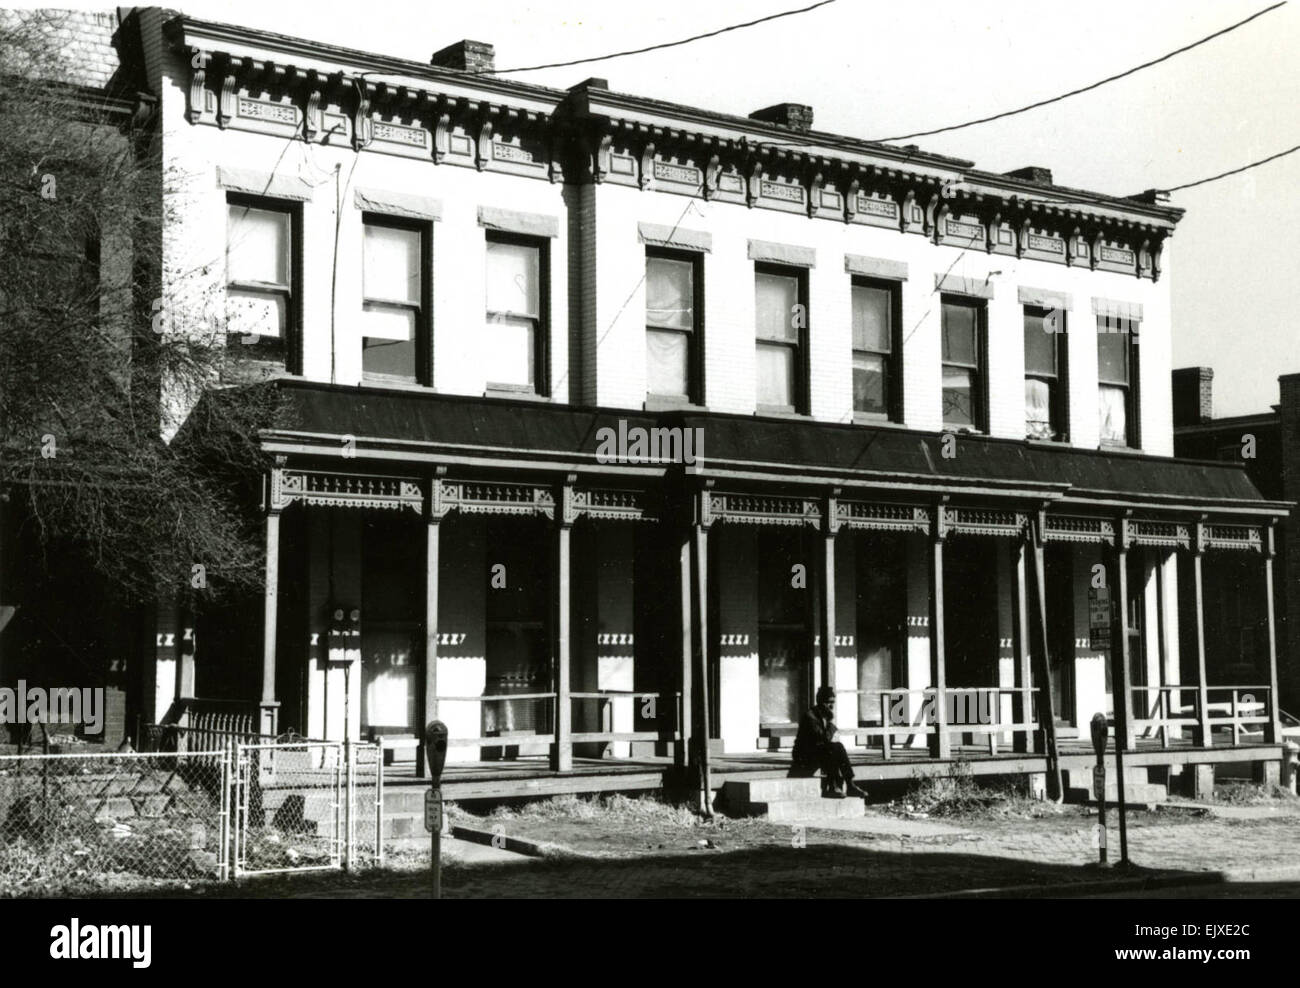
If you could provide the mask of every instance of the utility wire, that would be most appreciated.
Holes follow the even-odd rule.
[[[821,0],[806,7],[777,13],[746,22],[732,25],[679,40],[657,44],[641,48],[611,53],[604,55],[567,61],[506,69],[487,69],[477,70],[478,74],[491,74],[496,75],[572,66],[650,52],[680,46],[779,19],[809,12],[837,1],[835,0]]]
[[[1173,192],[1213,182],[1254,168],[1291,154],[1300,151],[1300,144],[1288,149],[1277,153],[1270,156],[1248,164],[1210,177],[1161,190],[1167,192]]]
[[[1095,89],[1161,63],[1233,31],[1264,15],[1286,4],[1286,0],[1282,0],[1241,21],[1167,54],[1086,86],[1018,108],[961,123],[893,137],[877,139],[877,142],[896,141],[948,132],[1021,114]]]

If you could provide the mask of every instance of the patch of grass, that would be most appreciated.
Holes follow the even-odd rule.
[[[966,763],[954,762],[952,775],[945,777],[917,777],[909,791],[899,800],[884,807],[896,814],[911,818],[1012,819],[1031,819],[1060,816],[1064,811],[1059,805],[1032,797],[1025,779],[1017,777],[978,782]]]
[[[654,796],[632,798],[618,793],[608,796],[591,796],[563,795],[514,807],[497,807],[488,814],[487,819],[493,821],[523,820],[528,821],[598,821],[633,826],[660,826],[695,827],[702,823],[701,818],[684,806],[674,805]]]
[[[1300,798],[1294,793],[1277,785],[1264,786],[1253,782],[1241,781],[1225,781],[1214,785],[1214,799],[1225,804],[1244,806],[1277,803],[1286,803],[1295,804],[1300,803]]]

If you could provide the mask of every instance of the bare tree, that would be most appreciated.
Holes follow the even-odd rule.
[[[247,591],[261,579],[260,541],[251,525],[262,461],[255,436],[275,410],[273,387],[221,388],[231,377],[224,331],[175,311],[159,319],[161,234],[168,198],[154,135],[130,88],[78,84],[78,65],[64,53],[66,13],[0,11],[0,349],[0,490],[9,490],[12,504],[35,529],[46,552],[73,553],[136,599],[198,585]],[[179,412],[185,421],[174,437],[164,422]]]

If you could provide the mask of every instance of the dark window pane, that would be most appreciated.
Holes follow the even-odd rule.
[[[1130,335],[1121,329],[1126,323],[1107,320],[1103,317],[1099,317],[1097,331],[1098,365],[1098,376],[1100,381],[1110,383],[1125,384],[1129,382],[1128,354]]]
[[[974,393],[974,376],[972,372],[961,368],[943,367],[943,420],[945,424],[974,426],[975,422]]]
[[[856,353],[853,359],[853,386],[855,411],[879,414],[888,413],[887,400],[886,357],[872,354]]]
[[[973,365],[977,364],[977,337],[976,308],[969,306],[950,303],[944,303],[942,307],[942,358],[944,362],[949,362]]]
[[[646,323],[650,326],[689,330],[693,328],[694,315],[693,267],[690,262],[658,257],[647,257],[646,311]]]
[[[1026,309],[1024,316],[1024,337],[1025,373],[1047,376],[1057,376],[1057,333],[1053,331],[1053,323],[1046,318],[1047,314],[1044,310]]]
[[[854,349],[890,352],[892,348],[891,329],[891,295],[887,290],[856,284],[852,286],[852,324]]]
[[[799,338],[799,332],[795,322],[795,314],[798,301],[798,279],[794,277],[760,272],[756,274],[755,287],[756,330],[758,339],[778,340],[796,343]]]

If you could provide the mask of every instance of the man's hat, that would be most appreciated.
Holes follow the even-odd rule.
[[[835,697],[835,692],[833,688],[828,685],[821,685],[816,692],[816,702],[821,703],[828,701],[833,701]]]

